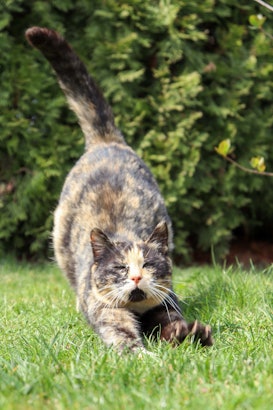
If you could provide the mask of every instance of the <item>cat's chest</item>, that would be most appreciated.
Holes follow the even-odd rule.
[[[140,315],[142,315],[148,311],[159,305],[160,304],[153,299],[148,298],[140,302],[129,302],[126,306],[127,309],[131,311]]]

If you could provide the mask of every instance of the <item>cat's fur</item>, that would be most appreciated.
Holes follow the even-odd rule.
[[[77,304],[89,322],[105,343],[121,349],[125,348],[134,351],[144,350],[143,334],[159,334],[162,339],[174,342],[182,342],[187,335],[191,335],[203,345],[212,345],[211,329],[196,322],[189,324],[183,319],[177,299],[172,289],[171,263],[168,250],[172,248],[172,232],[170,220],[156,182],[145,164],[125,142],[122,135],[115,125],[112,112],[92,78],[88,74],[85,67],[69,45],[59,34],[46,28],[32,27],[26,31],[26,36],[31,45],[39,49],[51,64],[57,75],[59,83],[67,98],[69,105],[78,117],[86,142],[86,151],[69,173],[65,182],[58,206],[55,212],[53,240],[56,259],[60,267],[66,274],[77,295]]]

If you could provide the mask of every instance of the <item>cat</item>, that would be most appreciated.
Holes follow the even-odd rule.
[[[172,248],[172,231],[171,222],[157,184],[149,169],[125,141],[122,134],[116,127],[111,109],[84,65],[64,38],[54,31],[47,28],[31,27],[26,32],[26,38],[31,45],[41,51],[53,68],[70,107],[76,114],[85,137],[85,152],[67,176],[54,217],[53,242],[55,257],[60,268],[64,271],[76,293],[77,306],[106,345],[115,347],[118,351],[147,352],[144,342],[144,335],[157,337],[175,344],[180,344],[188,335],[205,347],[213,344],[211,328],[197,322],[187,323],[183,317],[175,294],[172,287],[172,265],[169,252]]]

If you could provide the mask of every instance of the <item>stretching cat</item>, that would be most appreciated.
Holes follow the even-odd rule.
[[[85,137],[86,151],[73,168],[66,179],[54,219],[53,241],[56,259],[60,267],[66,274],[77,295],[77,305],[94,329],[107,345],[136,352],[145,350],[143,343],[143,335],[159,334],[161,339],[176,343],[182,342],[188,334],[203,345],[212,345],[211,328],[195,322],[189,324],[183,319],[177,299],[172,289],[171,263],[168,250],[172,248],[172,236],[171,223],[157,185],[149,170],[142,161],[125,142],[121,133],[115,126],[112,112],[92,78],[88,74],[86,68],[65,40],[56,32],[46,28],[32,27],[26,31],[26,37],[31,45],[39,49],[48,60],[57,74],[58,80],[71,108],[77,115]]]

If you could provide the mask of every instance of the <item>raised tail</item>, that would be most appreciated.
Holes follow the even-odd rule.
[[[54,31],[46,28],[36,27],[32,27],[27,30],[25,34],[28,41],[32,46],[40,50],[52,66],[57,75],[59,83],[66,97],[70,107],[76,114],[85,137],[86,145],[86,149],[95,143],[106,142],[114,142],[125,143],[120,131],[116,128],[112,111],[110,107],[105,100],[100,90],[88,73],[85,66],[64,38]]]

